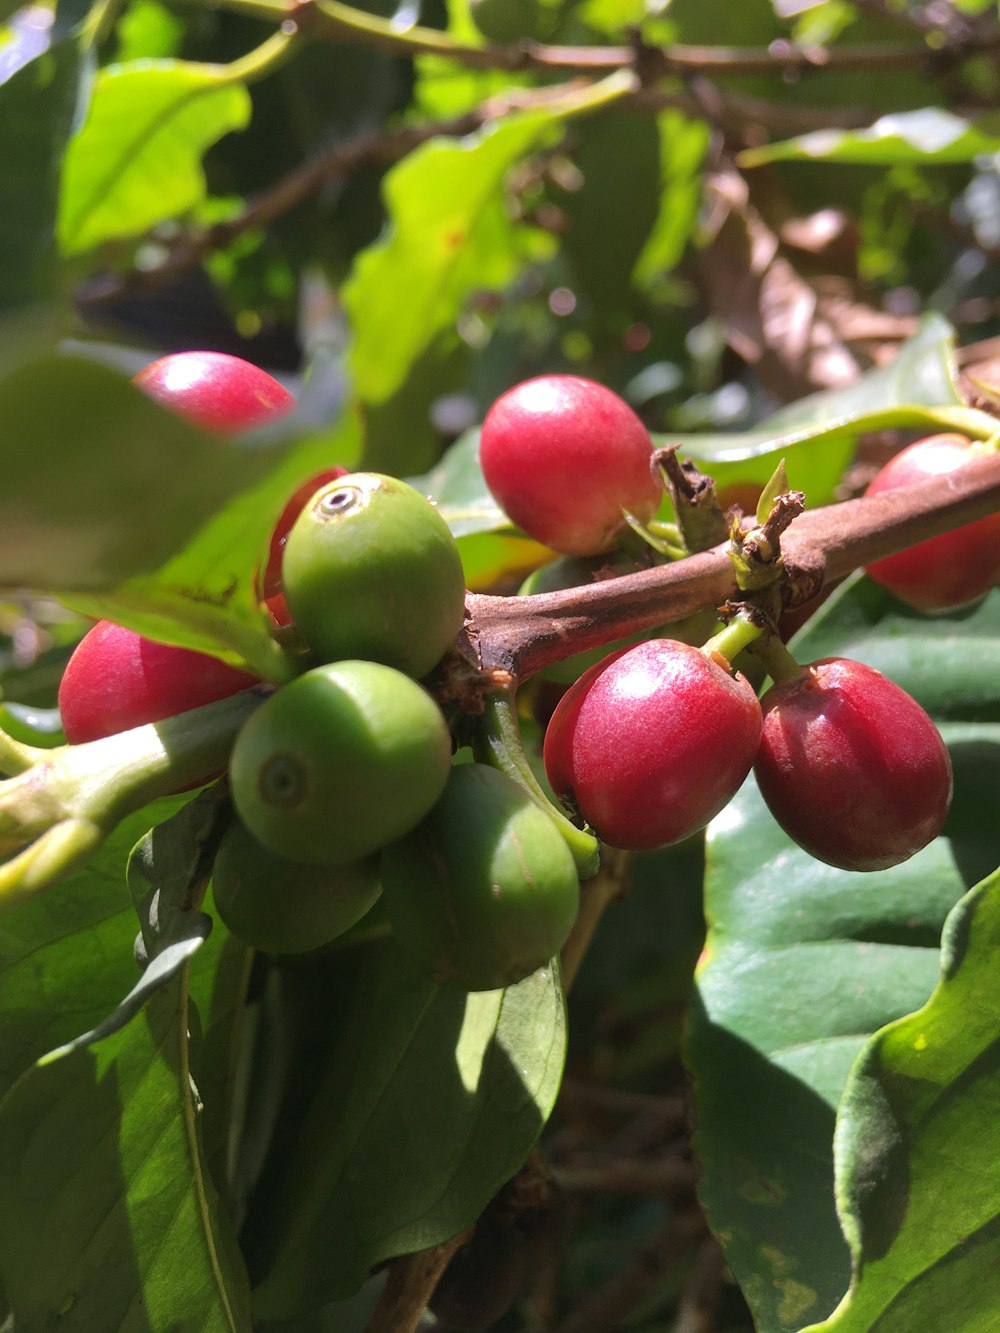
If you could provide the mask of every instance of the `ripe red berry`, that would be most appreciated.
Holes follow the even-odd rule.
[[[733,796],[751,768],[760,738],[761,712],[754,690],[741,675],[734,676],[700,650],[672,639],[650,640],[614,653],[584,673],[559,701],[544,738],[544,765],[555,794],[575,808],[605,841],[618,848],[637,850],[669,845],[702,828]]]
[[[292,623],[283,590],[282,565],[285,545],[290,531],[302,510],[316,492],[329,483],[349,474],[347,468],[335,466],[313,476],[295,491],[284,507],[274,528],[269,543],[267,560],[258,574],[258,595],[267,607],[277,627],[282,628]]]
[[[220,700],[257,682],[256,678],[214,657],[147,639],[134,631],[107,621],[98,622],[82,639],[71,656],[59,685],[58,702],[65,735],[70,745],[95,740]]]
[[[1000,583],[1000,511],[868,565],[867,572],[871,578],[910,606],[923,611],[943,610],[975,600]],[[890,459],[866,489],[869,495],[950,474],[978,456],[979,452],[965,436],[944,433],[915,442]]]
[[[523,382],[502,395],[492,406],[481,429],[480,461],[488,487],[511,520],[532,538],[568,555],[592,555],[613,549],[626,526],[623,510],[646,522],[655,514],[663,491],[651,471],[652,442],[641,420],[616,393],[592,381],[574,376],[550,375]]]
[[[949,754],[931,718],[910,695],[875,669],[848,659],[822,659],[804,668],[800,677],[771,687],[761,702],[765,721],[755,772],[762,795],[778,822],[797,843],[817,859],[847,870],[874,871],[903,862],[938,835],[948,811],[953,789]]]
[[[148,395],[193,423],[220,434],[235,433],[287,414],[295,405],[295,399],[276,379],[252,364],[236,356],[210,351],[190,351],[165,356],[151,363],[134,377],[134,382]]]

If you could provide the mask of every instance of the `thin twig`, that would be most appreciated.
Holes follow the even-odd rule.
[[[381,1297],[365,1329],[365,1333],[412,1333],[416,1329],[441,1276],[453,1256],[466,1242],[472,1229],[427,1250],[397,1257],[389,1265],[387,1281]]]

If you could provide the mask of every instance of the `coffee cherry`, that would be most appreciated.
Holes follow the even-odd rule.
[[[807,665],[799,677],[772,687],[762,699],[763,733],[755,770],[758,786],[773,815],[789,836],[815,858],[846,870],[869,871],[883,869],[906,860],[940,833],[952,799],[952,772],[949,754],[932,720],[911,696],[875,669],[851,660],[830,658]]]
[[[212,656],[150,640],[132,630],[107,621],[100,621],[80,640],[68,662],[59,687],[58,704],[67,741],[74,744],[95,740],[215,702],[256,683],[256,678]]]
[[[377,856],[339,866],[304,865],[275,854],[254,839],[238,820],[234,820],[222,838],[213,866],[213,898],[219,916],[234,936],[252,947],[269,953],[296,953],[319,948],[345,932],[368,912],[380,895]]]
[[[321,489],[305,507],[288,535],[283,558],[285,593],[293,621],[315,654],[321,659],[362,658],[387,664],[416,677],[424,676],[443,656],[463,623],[465,598],[464,576],[458,548],[444,519],[424,496],[400,480],[376,473],[353,473]]]
[[[480,461],[488,487],[511,520],[530,536],[556,550],[571,555],[595,555],[614,549],[627,527],[624,510],[647,522],[656,512],[663,491],[651,472],[652,442],[640,419],[620,397],[600,384],[576,376],[552,375],[529,380],[512,388],[495,402],[484,420],[480,442]]]
[[[455,981],[467,990],[490,990],[513,984],[547,963],[562,946],[578,911],[579,884],[572,856],[551,819],[515,781],[499,771],[479,764],[462,764],[453,769],[443,796],[428,816],[411,834],[383,850],[381,869],[385,903],[399,946],[438,982]]]
[[[349,474],[347,468],[335,466],[314,476],[297,488],[284,507],[271,534],[266,561],[257,576],[258,597],[266,606],[276,626],[282,628],[292,623],[283,590],[283,554],[289,532],[305,506],[319,490],[329,483]]]
[[[134,377],[134,383],[148,395],[193,423],[219,434],[235,433],[287,414],[296,405],[293,396],[273,377],[241,358],[219,352],[189,351],[165,356],[151,363]]]
[[[315,668],[280,688],[250,717],[236,740],[229,767],[235,808],[251,833],[273,851],[296,861],[340,865],[360,860],[410,830],[427,814],[444,789],[450,768],[451,744],[447,726],[433,698],[414,681],[394,669],[369,661],[343,661]]]
[[[1000,582],[1000,511],[877,561],[867,567],[868,576],[908,605],[925,612],[957,607],[980,597]],[[938,477],[943,478],[982,454],[966,437],[946,433],[915,442],[890,459],[869,485],[865,494],[871,495]]]
[[[741,675],[734,676],[699,649],[669,639],[650,640],[612,654],[583,674],[558,703],[546,730],[543,755],[548,779],[556,795],[579,813],[601,838],[613,846],[631,851],[669,845],[703,828],[733,796],[751,768],[760,737],[762,714],[753,689]]]

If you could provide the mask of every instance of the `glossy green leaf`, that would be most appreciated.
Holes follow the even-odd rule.
[[[0,142],[4,144],[3,203],[0,212],[0,310],[31,304],[52,286],[58,188],[58,166],[70,133],[85,66],[74,43],[64,42],[21,68],[0,86]]]
[[[65,254],[81,253],[108,239],[140,235],[156,223],[184,212],[204,200],[206,187],[200,159],[206,150],[226,133],[244,128],[250,120],[251,102],[245,85],[233,81],[224,67],[169,60],[150,60],[108,67],[98,74],[87,116],[70,143],[64,160],[58,224],[59,245]]]
[[[871,1033],[924,1005],[938,980],[940,930],[953,905],[1000,862],[1000,835],[995,822],[995,775],[1000,758],[1000,674],[1000,593],[994,593],[974,611],[918,619],[859,575],[839,590],[792,645],[802,662],[835,652],[886,668],[938,718],[955,767],[955,800],[942,836],[903,865],[873,874],[847,873],[815,861],[791,843],[770,816],[752,780],[710,828],[705,898],[709,929],[689,1031],[688,1058],[695,1076],[699,1121],[697,1150],[704,1167],[702,1197],[712,1226],[751,1306],[760,1333],[794,1330],[829,1315],[847,1289],[851,1266],[834,1205],[833,1135],[837,1107],[849,1069]],[[942,663],[948,655],[963,662],[952,692],[941,682]],[[885,1155],[869,1167],[893,1176],[893,1159]],[[957,1083],[950,1094],[961,1100],[964,1088]]]
[[[836,1149],[839,1206],[855,1260],[851,1291],[835,1314],[812,1333],[911,1333],[920,1328],[954,1328],[966,1333],[989,1333],[996,1327],[1000,1232],[997,1166],[998,1152],[997,1107],[1000,1103],[1000,988],[996,977],[1000,940],[1000,875],[993,875],[958,905],[948,919],[942,943],[942,978],[925,1008],[879,1032],[863,1050],[848,1079],[838,1118]]]
[[[868,128],[856,130],[818,130],[785,141],[746,150],[740,156],[741,166],[750,167],[781,160],[819,160],[880,166],[968,163],[981,155],[991,155],[1000,150],[1000,118],[994,112],[971,120],[940,107],[927,107],[923,109],[884,115]]]
[[[338,1020],[324,1023],[329,1050],[312,1049],[321,1074],[307,1098],[298,1090],[299,1111],[280,1126],[286,1159],[273,1163],[249,1223],[251,1272],[255,1275],[255,1312],[261,1319],[285,1317],[357,1290],[369,1269],[385,1258],[435,1245],[471,1224],[493,1193],[521,1167],[549,1115],[561,1078],[565,1044],[564,1000],[557,972],[546,968],[508,990],[469,994],[429,983],[406,972],[391,940],[340,961],[336,990],[313,998]]]
[[[510,523],[486,486],[479,460],[479,430],[472,430],[467,432],[447,450],[440,463],[422,476],[408,478],[409,482],[432,500],[456,537],[509,528]]]
[[[156,637],[252,665],[260,674],[280,676],[286,669],[257,605],[253,579],[271,528],[291,492],[306,478],[335,461],[352,463],[358,454],[358,433],[351,417],[329,432],[317,433],[295,415],[269,431],[226,441],[198,430],[156,404],[111,369],[79,358],[53,357],[21,368],[0,384],[0,416],[6,424],[0,448],[0,585],[56,593],[87,614],[107,617]]]
[[[534,111],[514,115],[460,141],[433,140],[413,152],[387,174],[383,189],[390,224],[383,238],[360,254],[342,294],[354,335],[351,362],[357,389],[363,401],[382,402],[401,386],[415,361],[439,332],[453,324],[471,290],[501,288],[515,275],[519,261],[511,240],[511,224],[506,216],[502,185],[509,168],[545,140],[559,120],[553,112]]]

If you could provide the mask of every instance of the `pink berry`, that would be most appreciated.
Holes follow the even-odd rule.
[[[868,576],[913,608],[925,611],[943,610],[976,600],[1000,582],[1000,511],[930,539],[867,566]],[[980,455],[965,436],[944,433],[915,442],[890,459],[866,489],[868,495],[948,475]]]
[[[907,860],[940,833],[951,802],[952,772],[949,754],[931,718],[910,695],[875,669],[851,660],[832,658],[811,663],[798,678],[772,687],[762,699],[763,731],[755,772],[760,790],[774,817],[791,838],[817,859],[847,870],[875,871]]]
[[[149,396],[195,424],[219,434],[236,433],[289,413],[295,405],[295,399],[276,379],[252,364],[236,356],[210,351],[189,351],[165,356],[151,363],[134,377],[134,382]]]
[[[528,535],[560,552],[573,555],[594,555],[613,549],[627,526],[623,510],[646,522],[655,514],[663,491],[651,471],[652,442],[642,422],[620,397],[600,384],[576,376],[550,375],[522,382],[495,401],[483,424],[480,443],[481,466],[489,488],[510,519]]]
[[[734,676],[701,650],[673,640],[658,638],[615,652],[583,674],[558,702],[545,734],[543,763],[555,794],[568,803],[612,846],[634,851],[674,843],[704,827],[731,799],[751,768],[760,738],[761,712],[755,693],[743,676]]]

